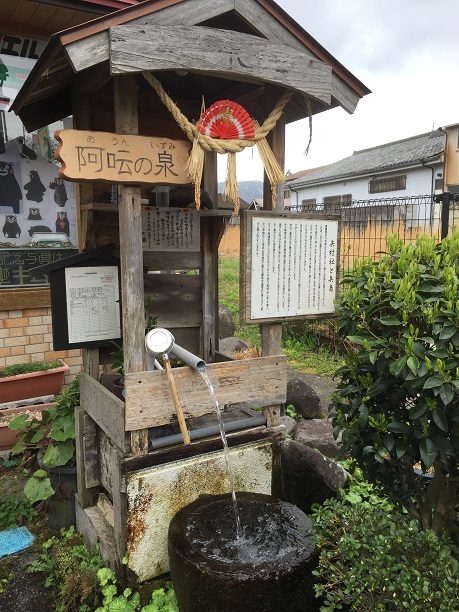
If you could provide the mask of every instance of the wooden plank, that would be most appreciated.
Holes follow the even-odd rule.
[[[123,476],[139,470],[166,464],[171,462],[183,460],[200,455],[222,450],[222,442],[220,436],[216,436],[203,440],[193,442],[189,445],[179,445],[151,452],[144,456],[138,457],[125,458],[121,464],[121,472]],[[285,439],[285,426],[271,428],[263,427],[257,427],[246,431],[227,434],[227,440],[229,448],[237,447],[254,442],[268,439],[277,440],[281,437]]]
[[[201,0],[197,2],[181,2],[136,19],[130,23],[142,25],[155,25],[164,24],[168,25],[185,23],[191,25],[210,19],[234,8],[234,0]],[[75,42],[67,44],[65,48],[74,71],[79,72],[93,65],[109,60],[108,29]]]
[[[334,60],[324,49],[322,54],[315,54],[306,44],[300,31],[298,37],[293,34],[290,29],[269,14],[259,2],[255,2],[248,0],[235,0],[235,9],[247,22],[255,25],[258,32],[270,40],[274,40],[281,44],[287,45],[311,57],[319,58],[328,63]],[[353,113],[360,98],[351,87],[346,84],[335,71],[331,78],[331,95],[346,111]]]
[[[112,74],[125,74],[133,72],[171,70],[183,70],[252,82],[266,82],[290,88],[318,99],[327,104],[331,103],[331,80],[332,70],[330,66],[295,49],[248,34],[199,26],[156,26],[154,38],[150,30],[141,26],[129,24],[110,28],[110,60]]]
[[[198,269],[202,267],[202,256],[200,252],[179,253],[169,252],[158,253],[154,252],[143,252],[143,262],[151,271],[174,270],[185,270]]]
[[[84,372],[80,372],[80,402],[82,407],[97,424],[113,441],[123,452],[128,452],[128,447],[125,440],[124,416],[125,408],[125,404],[99,383],[93,378]]]
[[[203,277],[204,281],[202,289],[202,319],[201,323],[202,339],[202,354],[205,361],[215,361],[215,352],[218,347],[218,321],[219,317],[218,306],[218,241],[216,245],[216,234],[218,227],[218,219],[206,218],[203,222],[203,230],[204,234],[202,242],[203,248]],[[207,152],[205,159],[205,166],[203,186],[211,198],[214,212],[218,209],[218,179],[217,154],[213,152]]]
[[[203,277],[199,275],[175,274],[151,274],[144,277],[145,295],[154,295],[150,307],[150,313],[158,317],[158,326],[165,327],[191,327],[200,326],[202,322],[202,293]]]
[[[93,506],[83,509],[80,504],[76,500],[76,522],[77,530],[83,534],[85,542],[90,549],[94,545],[101,554],[102,558],[108,562],[112,569],[121,569],[121,559],[118,555],[114,534],[114,530],[101,511],[97,506]]]
[[[168,138],[86,130],[63,129],[55,132],[55,137],[59,144],[55,156],[61,163],[59,174],[60,178],[74,182],[97,182],[113,184],[161,184],[168,183],[178,185],[188,184],[190,180],[184,168],[188,158],[189,140],[175,140]]]
[[[75,444],[77,471],[77,498],[82,508],[85,508],[93,505],[94,501],[95,490],[87,484],[85,477],[86,467],[92,472],[93,470],[93,463],[91,460],[91,455],[87,456],[84,432],[84,420],[85,414],[80,405],[75,408]]]
[[[50,307],[51,303],[50,292],[49,287],[43,287],[41,288],[27,288],[1,289],[0,294],[0,311],[4,311],[37,308]]]
[[[237,403],[244,401],[248,407],[254,408],[285,403],[287,382],[287,358],[283,355],[219,363],[207,364],[206,370],[221,406]],[[126,399],[126,431],[152,427],[169,423],[174,420],[175,410],[168,384],[166,374],[163,370],[126,375],[125,379]],[[197,372],[187,366],[173,369],[173,373],[185,417],[196,417],[214,411],[215,407],[205,382]]]
[[[141,195],[140,188],[121,184],[118,188],[119,210],[120,244],[121,284],[122,294],[124,369],[124,373],[141,372],[146,369],[146,361],[144,341],[145,332],[142,237]],[[115,131],[120,134],[138,134],[137,83],[135,74],[114,78]],[[139,454],[148,452],[148,441],[147,432],[137,432],[131,435],[131,451]]]
[[[90,418],[88,414],[84,412],[83,417],[83,446],[84,468],[84,474],[85,484],[87,489],[98,486],[100,484],[99,473],[98,438],[97,426],[94,420]]]
[[[113,528],[114,525],[114,515],[113,506],[111,502],[104,493],[99,493],[97,502],[97,506],[100,511],[107,521]]]
[[[111,441],[108,435],[101,431],[99,437],[99,452],[100,458],[99,467],[100,483],[112,498],[113,495],[113,476],[114,478],[113,468],[115,452],[115,446]]]

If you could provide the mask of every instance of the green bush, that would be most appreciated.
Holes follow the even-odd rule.
[[[395,235],[388,239],[388,252],[377,262],[367,260],[357,263],[348,277],[337,304],[340,335],[348,340],[350,347],[345,359],[345,365],[336,372],[342,379],[332,399],[335,435],[342,433],[343,450],[361,467],[369,480],[383,484],[387,493],[409,507],[424,529],[432,529],[439,535],[445,525],[452,531],[456,530],[455,509],[458,502],[459,480],[459,279],[459,232],[455,231],[439,244],[425,236],[419,237],[415,244],[404,245]],[[424,473],[432,467],[435,473],[427,485],[412,470],[418,463]]]
[[[424,612],[428,610],[455,612],[459,610],[459,563],[457,559],[458,552],[445,535],[437,536],[430,530],[422,531],[416,521],[407,519],[407,515],[395,507],[370,484],[353,482],[348,490],[341,491],[338,498],[326,501],[322,506],[314,506],[312,517],[317,537],[319,556],[318,568],[313,572],[317,578],[316,595],[324,600],[320,612],[329,612],[343,607],[361,612],[409,610],[413,612]]]

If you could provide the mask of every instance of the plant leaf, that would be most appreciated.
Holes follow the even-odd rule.
[[[436,375],[433,375],[426,380],[423,387],[425,389],[429,389],[437,387],[440,387],[443,383],[443,379]]]
[[[385,316],[387,317],[381,317],[379,321],[383,325],[391,326],[393,325],[397,326],[398,325],[402,325],[401,321],[395,317],[389,316]]]
[[[421,458],[426,468],[429,469],[432,465],[436,457],[437,451],[434,443],[428,438],[423,438],[420,443],[420,450]]]
[[[446,432],[448,431],[448,421],[445,415],[440,409],[436,408],[433,409],[432,416],[433,420],[439,429]]]
[[[449,404],[452,400],[454,396],[454,391],[451,385],[446,383],[441,386],[440,391],[440,398],[442,399],[443,403],[445,406]]]
[[[398,376],[403,370],[407,363],[407,358],[405,357],[401,357],[398,359],[390,365],[390,373],[395,376]]]
[[[407,359],[407,364],[412,373],[416,375],[418,373],[419,367],[419,360],[416,356],[412,355]]]

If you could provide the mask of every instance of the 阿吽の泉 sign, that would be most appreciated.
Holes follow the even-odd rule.
[[[54,156],[63,164],[58,174],[69,181],[98,181],[116,184],[170,184],[181,185],[191,183],[185,169],[191,144],[187,141],[175,140],[164,137],[149,137],[72,129],[55,131],[55,137],[60,144]]]
[[[265,211],[244,211],[241,221],[241,316],[246,324],[308,318],[317,318],[334,312],[334,301],[336,296],[339,255],[340,221],[337,215],[315,216],[308,214]]]

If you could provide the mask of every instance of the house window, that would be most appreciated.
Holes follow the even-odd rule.
[[[344,206],[350,206],[352,199],[352,194],[345,194],[341,195],[327,196],[323,198],[323,211],[339,211],[340,208]]]
[[[316,199],[314,198],[308,198],[310,199],[305,199],[301,200],[301,208],[303,212],[314,211],[316,210]]]
[[[398,176],[386,177],[384,178],[370,179],[369,184],[369,194],[387,192],[406,189],[406,175],[400,175]]]
[[[289,188],[285,188],[284,191],[284,198],[287,199],[291,197],[291,190]]]

